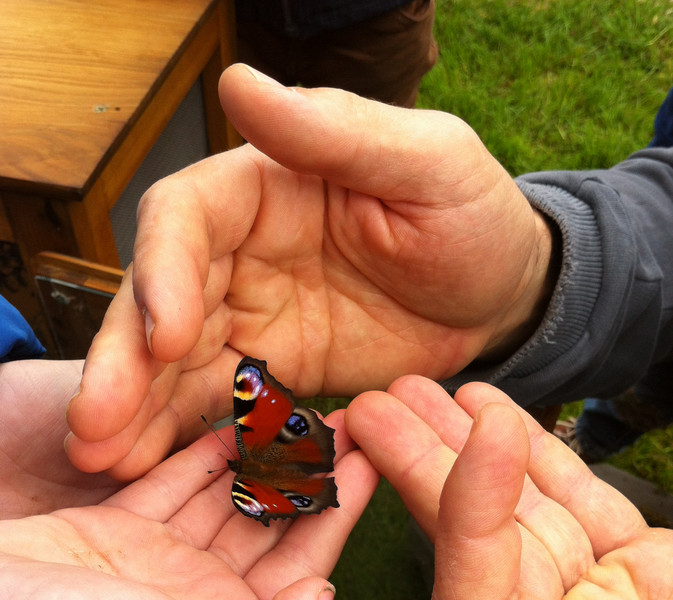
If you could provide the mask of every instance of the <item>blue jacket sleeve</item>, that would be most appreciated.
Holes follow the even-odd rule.
[[[580,172],[547,172],[528,174],[517,179],[518,185],[531,204],[555,224],[562,237],[562,264],[556,287],[545,317],[535,334],[513,355],[503,363],[486,368],[471,366],[444,383],[451,392],[466,381],[482,380],[500,387],[521,405],[562,403],[592,396],[610,397],[638,381],[651,366],[671,360],[673,342],[673,148],[649,148],[636,153],[611,169]]]
[[[28,358],[37,358],[43,355],[45,350],[36,337],[28,324],[18,311],[0,294],[0,362]]]

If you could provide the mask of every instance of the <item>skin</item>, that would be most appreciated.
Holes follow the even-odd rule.
[[[74,468],[63,451],[62,440],[68,430],[64,415],[66,403],[77,388],[84,361],[38,361],[26,360],[0,364],[0,396],[3,402],[0,442],[0,457],[2,461],[0,497],[1,514],[4,519],[48,512],[64,506],[80,506],[99,502],[120,489],[122,485],[105,474],[86,476]]]
[[[379,471],[395,486],[408,508],[435,544],[435,583],[432,600],[485,598],[530,599],[665,599],[673,596],[673,530],[648,527],[637,509],[616,490],[595,477],[579,457],[497,389],[478,382],[461,387],[453,401],[438,384],[417,376],[406,376],[393,383],[387,392],[368,392],[355,399],[347,409],[346,428]]]
[[[273,373],[300,397],[320,394],[353,396],[365,390],[384,389],[398,376],[411,372],[441,380],[476,360],[494,360],[507,355],[525,341],[540,321],[553,288],[552,233],[543,218],[532,209],[509,176],[465,123],[448,114],[390,107],[337,90],[288,89],[239,64],[224,72],[219,91],[225,113],[250,144],[202,161],[154,185],[141,200],[133,264],[89,352],[80,388],[69,405],[66,450],[75,467],[90,472],[105,471],[122,481],[138,477],[153,467],[175,446],[180,446],[202,431],[201,412],[212,421],[231,412],[231,376],[243,354],[267,360]]]
[[[65,594],[71,597],[211,598],[216,597],[296,599],[332,598],[334,590],[327,580],[347,537],[379,480],[373,464],[394,485],[419,524],[435,544],[436,572],[433,600],[485,598],[649,599],[670,598],[673,593],[673,531],[649,528],[635,508],[619,492],[597,479],[572,451],[548,433],[502,393],[486,384],[469,384],[459,390],[454,401],[435,383],[420,376],[406,376],[392,383],[387,392],[369,391],[326,419],[335,430],[340,508],[288,522],[274,522],[269,529],[237,513],[230,500],[231,472],[207,473],[223,460],[221,443],[208,434],[125,487],[106,476],[81,473],[69,466],[60,442],[65,429],[63,406],[79,378],[80,362],[24,361],[0,365],[0,390],[3,400],[3,419],[0,423],[0,476],[3,513],[0,522],[0,584],[18,597],[49,598]],[[221,431],[228,445],[233,444],[231,429]]]
[[[66,458],[61,441],[66,430],[64,408],[80,376],[81,362],[57,361],[22,361],[0,365],[0,394],[3,399],[3,418],[0,425],[0,470],[2,518],[0,522],[0,587],[22,598],[53,598],[59,596],[90,598],[219,598],[224,597],[293,599],[333,597],[333,589],[327,580],[350,532],[378,483],[378,475],[345,432],[343,411],[332,413],[325,421],[336,429],[335,442],[337,453],[335,469],[341,507],[291,521],[276,521],[268,528],[238,513],[230,500],[232,473],[226,470],[209,473],[223,464],[221,441],[210,433],[161,463],[141,478],[126,487],[105,475],[86,474],[75,470]],[[229,447],[234,446],[231,428],[221,432]]]

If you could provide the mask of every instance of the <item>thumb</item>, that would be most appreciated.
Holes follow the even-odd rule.
[[[521,537],[514,512],[521,495],[529,458],[529,439],[524,423],[513,409],[503,404],[490,403],[484,406],[477,415],[468,439],[447,478],[441,495],[436,539],[434,600],[509,597],[519,580],[521,549]]]
[[[238,64],[225,70],[220,80],[219,93],[223,109],[237,130],[260,151],[290,169],[304,173],[318,175],[332,183],[391,201],[411,199],[418,201],[419,191],[433,184],[433,177],[443,185],[461,183],[478,169],[483,180],[485,174],[479,169],[484,158],[497,165],[474,132],[465,122],[448,113],[405,109],[362,98],[346,91],[326,88],[313,89],[287,88],[246,65]]]
[[[325,579],[318,577],[307,577],[294,582],[274,596],[274,600],[333,600],[335,596],[335,587]]]

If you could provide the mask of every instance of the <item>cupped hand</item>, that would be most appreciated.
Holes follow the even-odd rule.
[[[220,97],[229,119],[251,144],[207,159],[155,184],[144,197],[139,208],[133,271],[125,280],[88,355],[81,389],[70,405],[68,452],[75,465],[90,472],[109,468],[116,477],[135,477],[157,463],[172,446],[200,433],[199,413],[220,417],[230,411],[230,382],[236,364],[243,354],[267,360],[272,374],[302,397],[318,394],[350,396],[368,389],[382,389],[402,373],[418,373],[437,379],[452,375],[478,357],[496,358],[521,344],[540,320],[549,291],[548,268],[552,237],[543,219],[533,211],[515,184],[463,121],[444,113],[394,108],[337,90],[288,89],[239,64],[222,74]]]
[[[221,442],[212,434],[204,437],[98,505],[63,509],[44,515],[0,521],[0,581],[4,590],[11,590],[16,597],[49,598],[60,596],[90,598],[235,598],[239,599],[294,598],[318,599],[321,591],[330,589],[327,580],[349,534],[377,485],[378,476],[361,452],[356,450],[345,434],[342,411],[329,416],[325,421],[337,430],[335,437],[337,456],[335,473],[341,507],[291,521],[273,522],[268,528],[238,512],[231,502],[232,472],[208,473],[224,464]],[[234,444],[231,429],[222,433],[229,445]]]
[[[569,448],[542,428],[503,393],[485,384],[468,384],[458,391],[454,401],[436,384],[424,378],[411,376],[395,381],[387,392],[369,392],[355,399],[346,412],[347,429],[378,470],[397,488],[405,503],[435,545],[435,599],[509,598],[554,599],[668,598],[673,592],[673,572],[669,566],[673,548],[673,531],[649,528],[636,508],[616,490],[597,478]]]

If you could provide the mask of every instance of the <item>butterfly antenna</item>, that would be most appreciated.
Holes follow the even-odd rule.
[[[202,413],[201,418],[208,427],[222,444],[226,448],[233,458],[234,454],[221,437],[218,432],[215,428],[206,418]],[[222,467],[224,468],[208,471],[208,473],[211,473],[226,469],[226,467]]]

